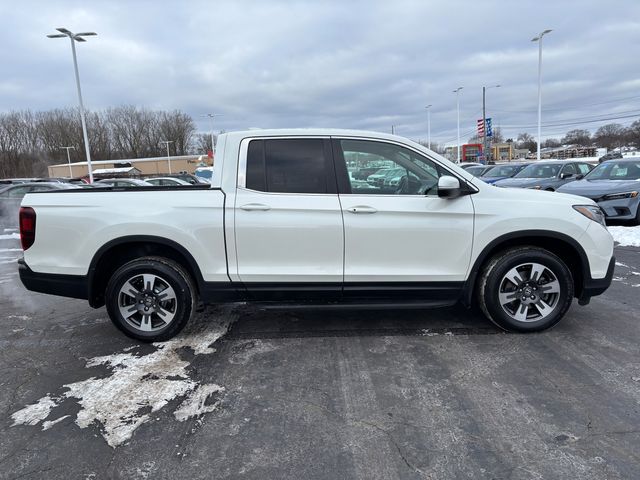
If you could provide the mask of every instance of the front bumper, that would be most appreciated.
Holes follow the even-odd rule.
[[[609,287],[611,285],[615,266],[615,257],[611,257],[605,277],[598,279],[593,279],[589,274],[589,277],[584,279],[582,291],[578,302],[582,305],[588,304],[591,297],[599,295],[605,292]]]
[[[26,263],[23,258],[18,260],[20,278],[24,286],[30,291],[79,299],[88,299],[88,281],[86,276],[52,274],[33,272]]]
[[[607,219],[614,220],[632,220],[636,218],[637,213],[640,203],[640,197],[634,198],[627,198],[612,200],[606,200],[598,201],[598,204],[604,212]]]

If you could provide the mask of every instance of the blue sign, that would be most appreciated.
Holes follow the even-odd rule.
[[[486,121],[486,135],[487,137],[491,137],[493,136],[492,127],[492,120],[491,118],[487,118]]]

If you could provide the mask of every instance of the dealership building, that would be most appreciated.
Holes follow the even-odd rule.
[[[104,170],[109,171],[115,169],[120,169],[126,167],[135,167],[136,172],[135,176],[164,175],[171,173],[185,172],[193,173],[197,167],[213,165],[213,159],[205,155],[183,155],[185,156],[160,157],[129,159],[105,160],[91,161],[93,170]],[[49,177],[83,177],[88,176],[88,169],[87,162],[77,162],[52,165],[48,166],[48,171]]]

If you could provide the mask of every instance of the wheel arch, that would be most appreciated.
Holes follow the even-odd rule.
[[[544,248],[559,257],[567,266],[572,273],[574,285],[574,296],[578,298],[582,295],[585,280],[591,278],[588,258],[583,248],[576,240],[569,236],[558,232],[542,230],[523,230],[502,235],[490,242],[476,258],[463,288],[462,301],[466,306],[471,306],[479,273],[482,268],[491,257],[500,251],[517,246],[530,246]]]
[[[159,256],[171,259],[181,265],[192,277],[197,289],[201,291],[204,284],[202,274],[196,261],[186,248],[174,241],[162,237],[143,235],[133,235],[114,239],[106,243],[95,253],[90,264],[88,274],[88,300],[90,305],[95,308],[105,305],[104,294],[108,280],[117,269],[126,262],[145,256]]]

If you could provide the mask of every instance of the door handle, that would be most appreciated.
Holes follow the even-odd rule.
[[[356,214],[372,214],[377,212],[377,209],[374,208],[369,206],[356,206],[346,209],[350,212]]]
[[[246,211],[266,211],[270,210],[271,207],[267,205],[255,203],[251,203],[249,204],[243,205],[239,208]]]

